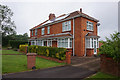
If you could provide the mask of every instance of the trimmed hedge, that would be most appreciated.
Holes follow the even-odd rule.
[[[9,40],[9,45],[13,48],[19,48],[19,45],[22,44],[27,44],[28,42],[28,41],[16,40]]]
[[[67,49],[66,48],[62,48],[50,47],[43,46],[31,45],[32,46],[28,46],[28,52],[33,53],[37,53],[39,55],[43,55],[44,56],[56,58],[60,60],[65,60],[66,58],[66,53]]]
[[[29,45],[19,45],[19,50],[23,52],[26,52],[26,47]]]

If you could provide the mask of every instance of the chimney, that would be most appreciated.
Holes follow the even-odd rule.
[[[49,15],[49,19],[50,21],[54,21],[56,17],[55,18],[55,14],[51,13]]]
[[[80,8],[80,12],[82,13],[82,8]]]

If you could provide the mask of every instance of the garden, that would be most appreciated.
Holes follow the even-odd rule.
[[[26,71],[31,71],[27,69],[27,56],[25,55],[3,55],[6,54],[24,54],[17,51],[9,50],[2,50],[2,55],[3,53],[2,58],[2,74],[11,73],[19,72]],[[41,69],[45,68],[54,67],[58,66],[65,65],[65,63],[59,63],[52,61],[48,60],[38,57],[36,57],[36,69]]]

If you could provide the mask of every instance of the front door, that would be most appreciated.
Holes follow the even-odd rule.
[[[96,42],[96,39],[94,42],[94,54],[97,54]]]

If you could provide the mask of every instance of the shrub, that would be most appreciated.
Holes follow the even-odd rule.
[[[26,50],[26,47],[29,45],[25,44],[27,45],[19,45],[19,50],[23,52],[27,51]]]
[[[27,41],[17,40],[9,40],[9,45],[13,48],[19,48],[19,45],[22,44],[29,43]]]
[[[50,47],[42,46],[32,45],[28,47],[28,52],[33,53],[38,53],[36,54],[50,57],[56,58],[60,60],[65,60],[66,58],[66,54],[65,54],[67,50],[68,49],[62,48]]]
[[[99,54],[106,54],[107,57],[112,57],[114,60],[119,61],[120,61],[120,33],[118,32],[119,33],[115,32],[117,33],[111,34],[111,39],[110,39],[106,37],[106,41],[102,41],[103,45],[99,48],[99,52],[100,50]]]

